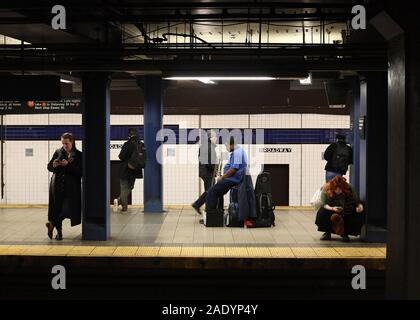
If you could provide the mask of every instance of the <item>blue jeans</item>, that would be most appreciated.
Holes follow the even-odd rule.
[[[326,182],[328,182],[336,176],[343,176],[342,174],[330,171],[326,171]]]
[[[206,211],[211,210],[213,210],[217,208],[218,199],[223,197],[229,190],[237,184],[234,182],[225,179],[221,181],[212,186],[208,191],[206,199]]]

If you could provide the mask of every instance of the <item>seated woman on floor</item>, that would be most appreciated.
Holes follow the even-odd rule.
[[[357,195],[354,189],[347,183],[345,177],[337,176],[323,186],[321,196],[322,205],[317,214],[315,223],[318,227],[318,231],[324,232],[324,233],[320,240],[331,240],[331,232],[342,236],[343,242],[350,242],[349,235],[356,236],[360,235],[361,229],[364,222],[364,208]]]

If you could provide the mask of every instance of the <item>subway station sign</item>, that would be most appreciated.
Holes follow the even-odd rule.
[[[290,148],[275,148],[265,147],[260,149],[260,152],[267,153],[291,153],[292,151],[292,149]]]
[[[34,114],[57,113],[82,113],[81,99],[77,98],[65,98],[59,101],[0,101],[0,114]]]

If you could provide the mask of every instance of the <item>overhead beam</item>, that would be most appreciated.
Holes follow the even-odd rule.
[[[13,72],[24,70],[29,71],[81,72],[88,71],[130,72],[136,72],[143,74],[159,73],[166,70],[173,70],[177,68],[183,68],[191,70],[204,70],[208,68],[212,69],[217,66],[225,70],[229,70],[234,65],[245,70],[249,69],[254,65],[256,69],[263,71],[265,70],[272,72],[277,69],[282,71],[289,66],[299,64],[309,71],[382,71],[387,70],[387,58],[375,58],[369,59],[365,58],[361,59],[318,60],[308,61],[292,59],[265,59],[259,60],[253,59],[248,59],[233,61],[228,60],[224,61],[199,61],[177,60],[146,60],[102,61],[93,59],[88,61],[78,61],[74,60],[71,64],[67,63],[57,63],[44,61],[43,63],[36,61],[31,62],[18,59],[4,59],[0,60],[0,71]]]
[[[217,20],[232,21],[258,21],[262,20],[267,21],[317,21],[321,20],[326,21],[349,21],[352,17],[351,11],[343,13],[322,12],[312,13],[295,13],[291,14],[287,13],[231,13],[227,12],[221,13],[199,14],[184,14],[178,13],[170,14],[166,13],[158,14],[131,14],[119,15],[117,14],[111,15],[75,14],[67,13],[67,20],[73,23],[95,23],[112,22],[125,23],[152,22],[183,21],[213,21]],[[12,17],[1,17],[0,24],[14,24],[18,25],[31,24],[47,24],[51,23],[51,15],[44,16]]]
[[[176,43],[152,44],[125,44],[122,46],[115,46],[96,44],[48,44],[9,45],[0,45],[2,56],[31,57],[39,56],[45,58],[51,55],[57,58],[61,56],[90,56],[94,55],[97,57],[112,56],[123,57],[139,55],[175,55],[179,56],[190,55],[228,55],[255,56],[256,54],[260,56],[268,55],[283,56],[308,56],[312,55],[317,56],[375,56],[384,57],[387,55],[386,46],[378,44],[363,44],[359,45],[355,44],[348,45],[326,44],[300,44],[286,43],[278,44],[262,43],[260,49],[260,44],[228,43],[224,44],[220,43],[201,43],[194,44],[195,48],[189,48],[190,44]]]
[[[147,2],[128,2],[106,3],[106,7],[117,9],[203,9],[231,8],[233,9],[250,8],[271,8],[288,9],[301,8],[309,9],[336,8],[346,9],[349,8],[356,4],[352,1],[344,2],[325,2],[321,1],[315,2],[293,2],[273,1],[253,2],[249,1],[239,2],[199,2],[195,1],[187,2],[170,2],[158,1],[154,2],[151,1]],[[27,0],[18,0],[14,1],[4,1],[1,6],[2,8],[13,9],[19,9],[38,8],[41,6],[52,6],[56,4],[56,0],[44,0],[41,4],[37,3],[28,4]],[[67,5],[70,8],[103,8],[103,3],[90,3],[86,1],[78,0],[80,1],[73,1]]]

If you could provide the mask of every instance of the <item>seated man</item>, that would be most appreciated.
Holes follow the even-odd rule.
[[[227,149],[230,153],[229,160],[225,166],[223,172],[225,173],[220,177],[218,178],[218,182],[208,190],[208,193],[206,199],[206,212],[217,209],[218,199],[223,197],[230,189],[237,185],[241,182],[242,175],[244,170],[246,170],[248,161],[247,156],[245,152],[241,147],[237,145],[233,136],[225,143]]]

